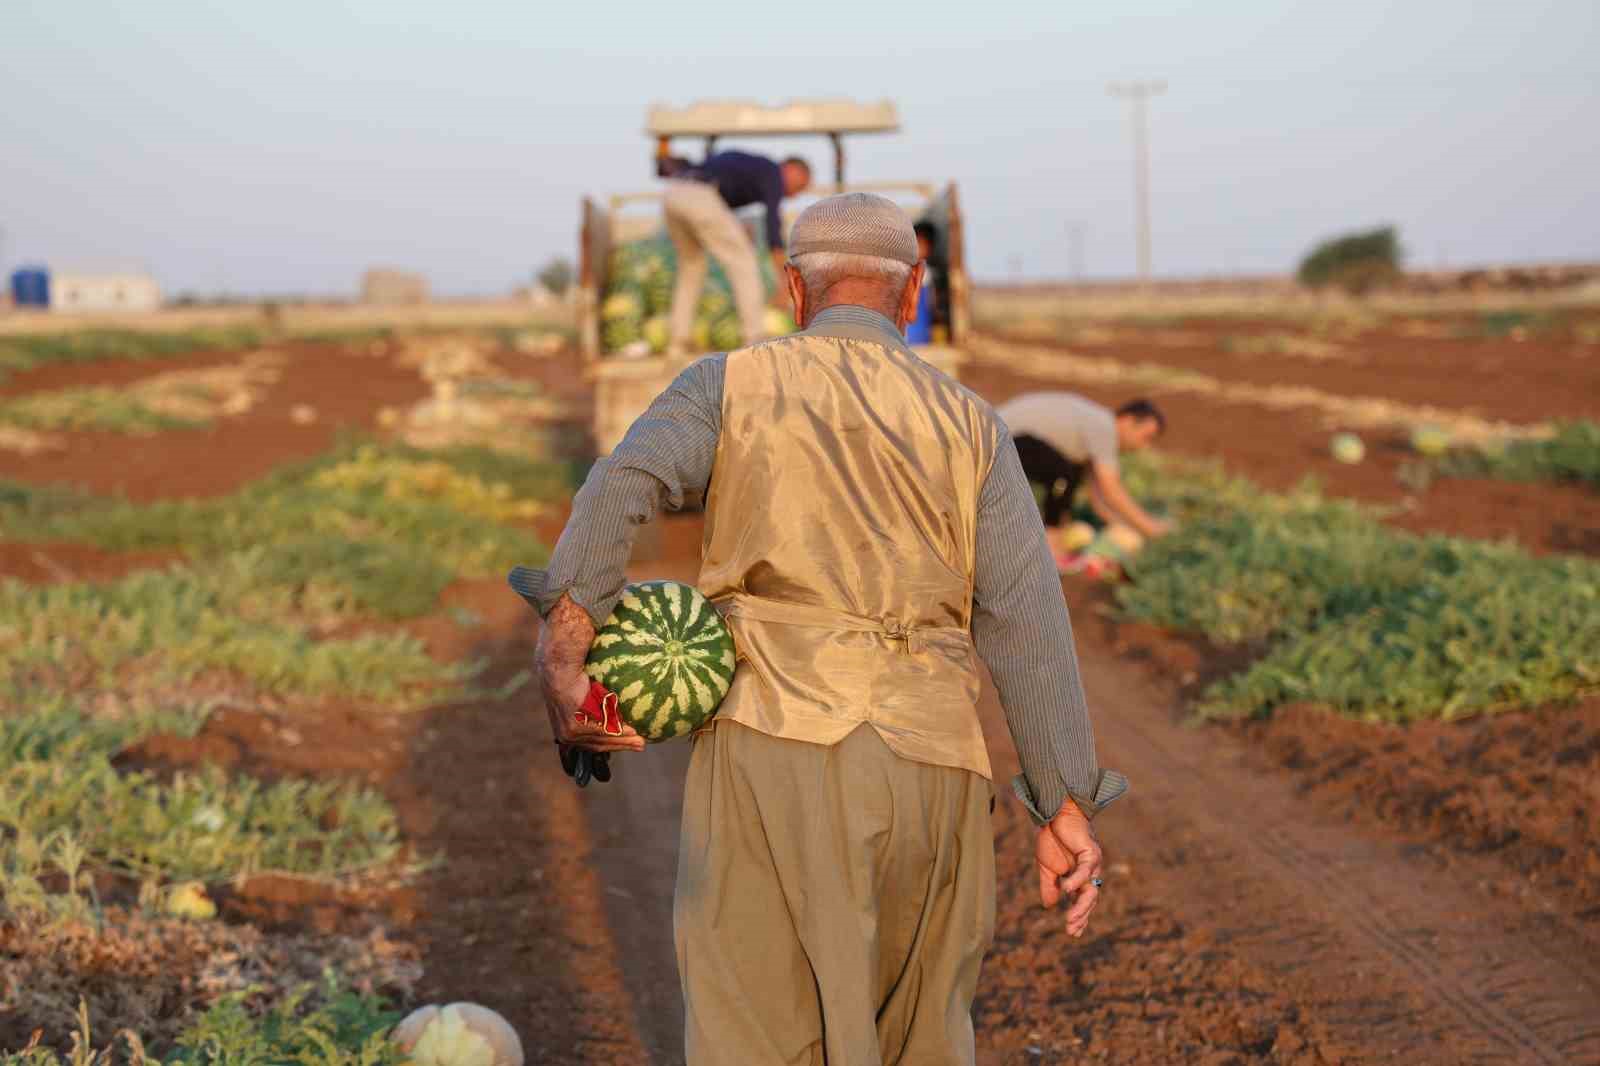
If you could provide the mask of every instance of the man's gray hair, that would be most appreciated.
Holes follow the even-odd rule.
[[[844,279],[856,279],[877,282],[884,286],[886,299],[898,298],[907,285],[913,267],[898,260],[864,255],[835,252],[811,252],[792,257],[791,261],[799,272],[808,296],[819,303],[825,303],[828,290]]]

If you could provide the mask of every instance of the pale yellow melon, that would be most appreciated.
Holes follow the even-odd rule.
[[[455,1003],[443,1007],[430,1005],[419,1008],[399,1023],[389,1037],[406,1052],[414,1066],[523,1066],[524,1054],[518,1035],[504,1018],[491,1009],[473,1003]]]

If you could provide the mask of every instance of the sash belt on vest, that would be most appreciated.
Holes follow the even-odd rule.
[[[931,626],[895,619],[875,619],[829,608],[747,595],[737,594],[717,600],[716,605],[725,617],[750,619],[754,621],[840,632],[874,633],[901,643],[907,654],[915,654],[926,649],[926,638],[933,635],[952,636],[971,639],[967,629],[953,626]]]

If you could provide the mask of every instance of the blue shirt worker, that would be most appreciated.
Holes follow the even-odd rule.
[[[781,212],[782,199],[802,193],[810,184],[811,170],[805,159],[791,156],[780,163],[756,154],[725,150],[668,180],[663,203],[666,226],[677,253],[677,269],[670,321],[670,354],[687,353],[696,310],[708,271],[707,254],[717,258],[728,278],[746,344],[763,339],[764,294],[755,249],[733,210],[758,202],[765,207],[765,241],[780,276],[785,259]]]

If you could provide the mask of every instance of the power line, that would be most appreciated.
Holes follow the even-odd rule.
[[[1134,186],[1136,211],[1138,275],[1142,281],[1149,281],[1151,256],[1150,249],[1148,127],[1146,103],[1149,97],[1165,92],[1166,84],[1164,80],[1113,83],[1108,86],[1109,93],[1113,96],[1130,100],[1130,117],[1134,141]]]

